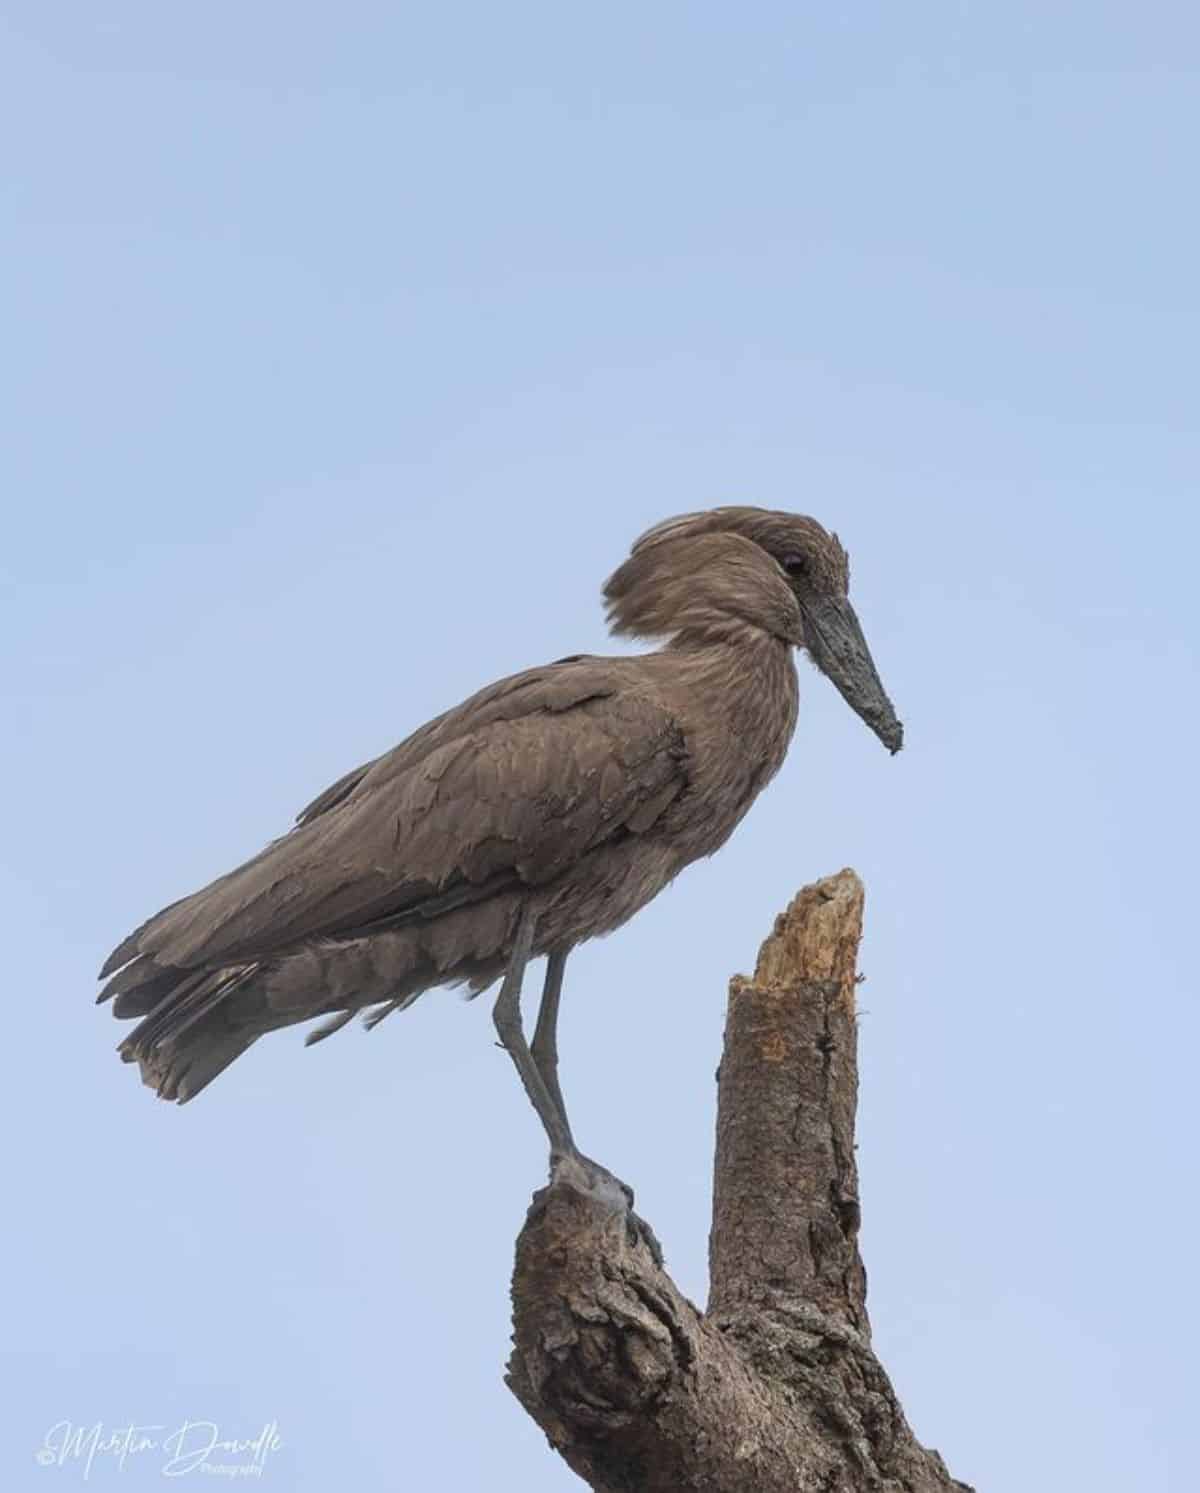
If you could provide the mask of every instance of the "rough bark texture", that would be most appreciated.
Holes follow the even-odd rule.
[[[864,898],[858,877],[848,870],[802,890],[779,918],[759,954],[754,979],[732,979],[720,1075],[709,1310],[703,1314],[681,1295],[660,1265],[652,1240],[615,1194],[570,1165],[559,1168],[550,1186],[536,1194],[517,1244],[513,1284],[514,1342],[507,1383],[568,1464],[599,1493],[853,1493],[971,1493],[912,1435],[889,1379],[871,1350],[863,1268],[856,1242],[860,1214],[854,1153],[856,1091],[855,965]]]

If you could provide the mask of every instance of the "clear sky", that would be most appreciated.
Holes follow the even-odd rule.
[[[90,1001],[100,959],[140,919],[254,852],[326,783],[498,674],[606,643],[598,587],[642,528],[671,513],[731,500],[797,509],[837,529],[853,556],[853,595],[909,742],[895,761],[806,664],[799,731],[787,765],[730,845],[568,969],[562,1069],[582,1145],[633,1184],[683,1289],[703,1300],[715,1092],[725,990],[798,885],[851,864],[867,883],[860,1151],[874,1336],[918,1433],[980,1490],[1190,1493],[1195,1462],[1197,648],[1200,19],[1185,3],[483,5],[55,3],[0,5],[3,202],[3,869],[8,981],[3,1485],[14,1490],[74,1487],[82,1470],[34,1465],[49,1426],[216,1420],[225,1436],[280,1425],[264,1488],[554,1491],[576,1485],[502,1386],[512,1242],[544,1166],[542,1139],[481,1004],[436,992],[368,1037],[356,1027],[309,1053],[295,1030],[262,1042],[192,1106],[160,1106],[111,1051],[122,1030]],[[93,1468],[94,1486],[160,1487],[157,1460]]]

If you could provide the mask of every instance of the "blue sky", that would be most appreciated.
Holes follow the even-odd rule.
[[[543,1168],[542,1140],[482,1006],[436,992],[368,1037],[356,1028],[308,1053],[294,1031],[265,1041],[187,1109],[159,1106],[111,1054],[121,1030],[91,1003],[94,968],[132,924],[256,850],[327,782],[498,674],[606,642],[598,586],[642,528],[672,513],[728,500],[794,508],[838,529],[852,556],[853,594],[909,743],[894,762],[806,664],[798,735],[786,767],[722,855],[688,872],[629,928],[573,957],[563,1017],[563,1074],[582,1145],[633,1183],[683,1289],[704,1299],[714,1096],[725,992],[796,887],[850,863],[868,885],[859,1148],[875,1340],[919,1435],[980,1489],[1185,1490],[1193,1419],[1195,979],[1198,481],[1196,145],[1200,19],[1184,4],[490,6],[26,4],[0,6],[5,140],[2,437],[6,831],[0,873],[9,955],[9,1228],[4,1457],[8,1488],[72,1487],[80,1467],[38,1468],[33,1457],[50,1425],[211,1420],[240,1437],[275,1419],[283,1444],[263,1475],[275,1488],[565,1489],[575,1484],[503,1387],[512,1242]],[[148,1454],[92,1471],[97,1486],[157,1486],[160,1466]]]

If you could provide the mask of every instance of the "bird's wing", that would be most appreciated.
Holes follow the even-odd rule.
[[[619,675],[626,661],[586,655],[572,655],[540,668],[524,671],[487,686],[457,707],[431,720],[393,749],[344,775],[310,802],[297,816],[297,824],[302,826],[344,803],[366,781],[372,788],[415,766],[424,756],[469,731],[497,720],[511,719],[540,712],[559,713],[620,687]],[[567,670],[564,665],[582,666]]]
[[[353,788],[247,864],[157,915],[116,951],[108,968],[142,954],[158,965],[209,967],[262,957],[314,938],[353,937],[404,918],[423,918],[491,896],[500,888],[546,885],[594,848],[618,835],[644,833],[687,785],[687,757],[682,731],[668,710],[632,685],[623,659],[574,662],[574,680],[551,668],[484,694],[476,711],[464,707],[430,724],[420,751],[412,739],[373,764]]]
[[[346,800],[359,785],[375,764],[375,758],[343,776],[312,800],[296,817],[296,823],[302,826],[335,808]]]
[[[574,709],[592,699],[616,692],[628,684],[624,676],[633,661],[581,655],[503,678],[479,691],[458,706],[429,721],[394,748],[340,778],[301,811],[294,828],[239,867],[199,891],[168,906],[134,930],[109,955],[100,972],[101,979],[113,974],[148,948],[151,936],[160,937],[171,913],[180,922],[187,912],[197,911],[200,900],[215,906],[217,890],[236,880],[245,886],[251,869],[268,860],[275,864],[282,846],[295,853],[312,823],[347,804],[357,793],[370,794],[417,767],[427,756],[489,723],[543,712],[552,714]],[[101,993],[101,999],[120,989],[120,979]]]

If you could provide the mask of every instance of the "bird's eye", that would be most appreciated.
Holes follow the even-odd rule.
[[[782,561],[783,568],[788,575],[794,577],[800,577],[807,576],[810,570],[810,562],[807,556],[795,552],[785,555]]]

